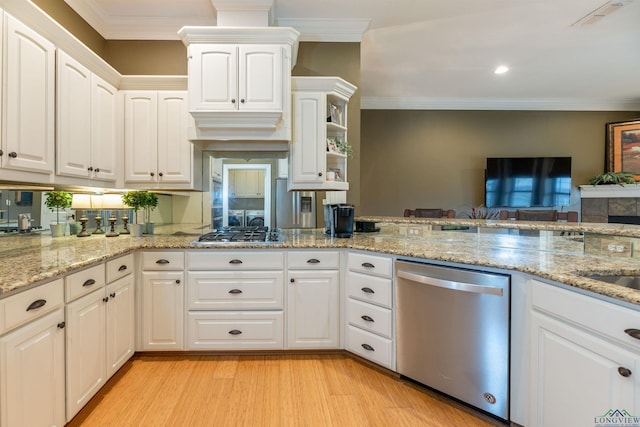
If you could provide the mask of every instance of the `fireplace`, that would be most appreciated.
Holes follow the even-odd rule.
[[[587,185],[580,186],[581,196],[581,222],[604,223],[612,223],[635,224],[640,225],[640,185],[610,185],[592,186]]]

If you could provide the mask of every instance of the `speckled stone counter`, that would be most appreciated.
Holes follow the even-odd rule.
[[[28,288],[50,278],[138,249],[187,249],[210,250],[247,248],[272,249],[295,248],[347,248],[385,253],[404,257],[419,258],[518,271],[565,284],[612,298],[626,305],[640,305],[640,291],[581,277],[587,274],[640,274],[640,261],[632,258],[614,258],[583,254],[583,239],[570,233],[563,235],[556,233],[529,235],[507,234],[495,232],[471,232],[467,230],[438,231],[423,226],[418,236],[409,236],[404,221],[382,224],[382,231],[375,233],[356,233],[351,239],[328,238],[321,229],[315,230],[287,231],[285,243],[267,244],[225,243],[206,248],[195,246],[191,242],[205,231],[201,225],[177,225],[156,227],[156,235],[136,238],[125,235],[108,239],[104,235],[81,238],[70,236],[53,239],[48,233],[0,238],[0,291],[0,298]],[[451,219],[442,225],[452,225]],[[453,224],[462,226],[466,223],[454,222]],[[380,218],[387,221],[396,219]],[[420,220],[421,225],[428,224]]]

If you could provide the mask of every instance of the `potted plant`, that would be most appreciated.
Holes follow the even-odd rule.
[[[151,192],[146,192],[145,197],[145,202],[143,206],[144,210],[145,234],[154,234],[154,225],[151,221],[151,211],[157,207],[158,203],[158,198],[156,194]]]
[[[131,225],[132,229],[131,233],[133,237],[138,237],[142,236],[144,224],[140,223],[138,216],[138,211],[146,206],[147,200],[146,191],[130,191],[123,194],[122,197],[123,203],[128,206],[134,210],[134,220]]]
[[[637,184],[637,182],[634,178],[632,173],[626,172],[608,172],[594,176],[589,181],[589,185],[612,185],[619,184],[617,185],[630,184]]]
[[[56,224],[50,224],[52,237],[60,237],[65,235],[65,231],[67,224],[66,222],[60,224],[60,210],[71,207],[72,201],[72,194],[65,191],[51,191],[46,194],[45,202],[45,206],[49,208],[51,211],[56,210]]]

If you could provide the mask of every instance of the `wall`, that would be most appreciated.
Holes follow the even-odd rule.
[[[31,0],[36,5],[61,25],[98,55],[105,59],[105,39],[95,30],[63,0]]]
[[[361,192],[361,214],[402,216],[404,208],[435,208],[456,209],[459,216],[472,206],[478,206],[484,202],[484,170],[486,157],[572,156],[572,183],[575,188],[570,210],[579,210],[579,198],[578,185],[586,184],[589,178],[603,171],[605,144],[605,123],[640,117],[640,112],[563,112],[531,111],[454,111],[362,110],[362,166],[361,180],[366,183]]]
[[[105,45],[105,60],[123,75],[187,75],[187,56],[186,47],[180,40],[167,41],[124,40],[106,40]]]

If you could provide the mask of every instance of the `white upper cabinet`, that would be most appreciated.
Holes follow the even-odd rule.
[[[347,155],[340,150],[339,143],[347,141],[347,113],[348,101],[357,88],[339,77],[293,77],[292,81],[293,89],[293,135],[290,148],[289,190],[348,190],[347,169]]]
[[[57,76],[57,175],[112,181],[116,181],[117,129],[117,90],[62,51],[58,49]]]
[[[189,120],[187,106],[187,93],[183,91],[127,91],[124,96],[125,108],[124,126],[125,130],[125,184],[143,184],[148,187],[151,183],[152,188],[181,189],[192,188],[197,185],[194,180],[193,166],[194,147],[187,138],[187,130]]]
[[[195,126],[190,130],[189,138],[193,140],[209,139],[220,140],[289,140],[291,133],[290,125],[291,117],[291,69],[295,63],[299,33],[291,28],[272,27],[260,28],[248,28],[185,27],[178,32],[187,47],[188,63],[189,110],[195,121]]]
[[[5,39],[3,60],[4,64],[3,85],[3,106],[2,153],[0,164],[4,168],[52,174],[54,170],[55,120],[55,48],[53,44],[5,12],[4,19],[4,33]]]

